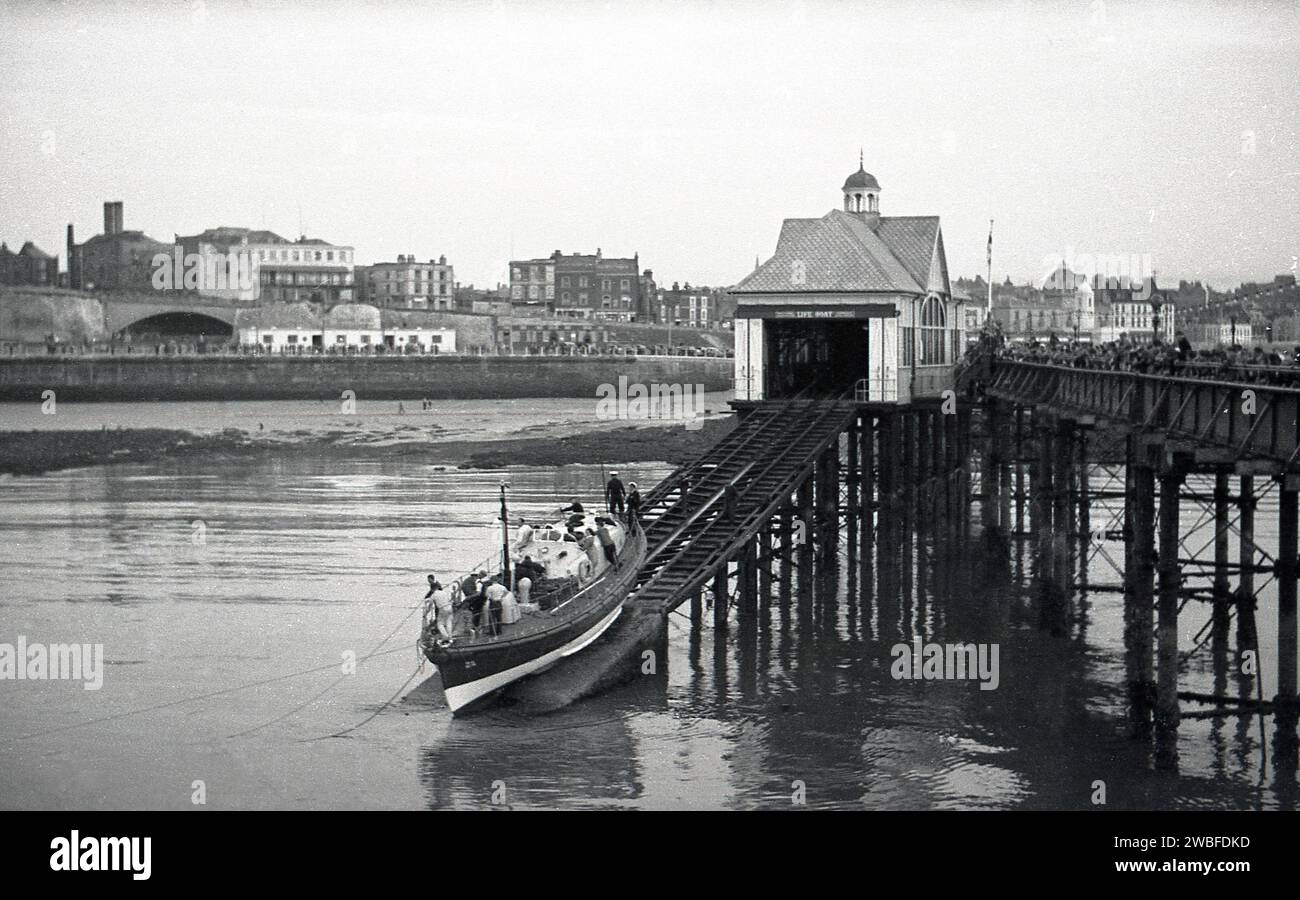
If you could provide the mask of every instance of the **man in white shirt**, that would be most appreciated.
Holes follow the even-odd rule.
[[[436,614],[436,626],[443,640],[449,643],[452,637],[454,612],[450,592],[435,580],[431,584],[432,589],[431,598]]]
[[[484,591],[484,595],[487,601],[487,629],[491,634],[496,635],[500,633],[500,626],[502,619],[502,600],[509,592],[507,588],[495,579]]]
[[[515,551],[519,551],[532,541],[534,534],[533,528],[522,518],[520,518],[514,546]]]

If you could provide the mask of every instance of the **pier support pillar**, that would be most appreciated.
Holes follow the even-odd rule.
[[[757,586],[759,607],[762,612],[767,610],[771,599],[773,578],[772,569],[774,558],[773,544],[769,521],[758,535],[758,556],[757,560],[758,572],[758,581]]]
[[[944,560],[942,566],[943,580],[942,589],[945,596],[951,596],[959,590],[965,590],[965,583],[957,571],[965,549],[961,536],[962,530],[962,519],[967,513],[961,501],[961,488],[959,420],[958,410],[940,415],[941,426],[944,434],[944,454],[942,462],[943,506],[939,514],[945,526],[941,543]]]
[[[916,443],[917,447],[916,464],[913,476],[918,486],[916,501],[917,505],[916,519],[919,527],[925,527],[932,488],[931,481],[933,473],[931,466],[933,437],[932,430],[932,413],[928,408],[917,409],[916,416],[917,427],[916,434]]]
[[[1256,553],[1254,541],[1254,522],[1256,503],[1253,475],[1242,475],[1239,479],[1239,566],[1240,570],[1239,593],[1244,602],[1254,604]],[[1239,610],[1237,621],[1237,640],[1238,652],[1253,646],[1254,637],[1251,625],[1252,617],[1241,615]]]
[[[1076,490],[1078,529],[1081,533],[1081,539],[1086,543],[1090,538],[1091,494],[1089,448],[1090,427],[1080,426],[1076,433],[1077,465],[1077,490]]]
[[[1028,411],[1017,406],[1013,406],[1014,430],[1014,451],[1015,531],[1019,534],[1028,534],[1026,519],[1025,462],[1026,458],[1024,426]]]
[[[1156,741],[1156,769],[1177,770],[1177,730],[1180,716],[1178,696],[1178,620],[1181,573],[1178,557],[1180,526],[1180,493],[1188,468],[1187,459],[1181,455],[1169,454],[1160,476],[1159,544],[1158,563],[1159,573],[1157,661],[1157,691],[1155,715]]]
[[[1212,627],[1216,636],[1226,635],[1228,629],[1231,591],[1229,575],[1230,500],[1229,489],[1229,470],[1223,465],[1215,468],[1215,478],[1213,498],[1214,514],[1214,569]]]
[[[725,561],[720,563],[713,579],[714,606],[713,610],[715,627],[725,627],[728,617],[730,599],[729,592],[729,562]]]
[[[1125,573],[1126,665],[1129,683],[1130,716],[1135,737],[1145,737],[1150,732],[1151,714],[1155,696],[1154,646],[1154,608],[1153,585],[1155,558],[1154,533],[1154,516],[1155,474],[1146,457],[1146,451],[1138,435],[1128,437],[1127,470],[1128,492],[1125,529],[1127,533],[1128,561]]]
[[[958,500],[957,507],[961,544],[966,545],[969,541],[971,516],[970,501],[969,463],[971,448],[971,431],[972,407],[968,404],[960,404],[957,409],[957,472]],[[969,558],[963,555],[963,560]]]
[[[790,497],[786,497],[780,509],[779,515],[780,541],[780,559],[783,577],[790,569],[795,527],[794,525],[795,509]]]
[[[874,470],[875,462],[875,417],[869,414],[863,416],[859,433],[860,445],[859,454],[860,476],[860,514],[859,519],[861,551],[861,558],[865,566],[870,567],[871,547],[874,538],[875,478]]]
[[[1300,475],[1283,475],[1280,480],[1279,505],[1279,551],[1276,559],[1275,574],[1278,583],[1277,694],[1274,702],[1276,721],[1274,765],[1289,773],[1294,773],[1297,763],[1297,685],[1297,587],[1298,491],[1300,487]]]
[[[1080,592],[1086,592],[1088,584],[1088,568],[1091,537],[1091,491],[1089,450],[1090,426],[1080,425],[1076,431],[1077,469],[1075,474],[1077,521],[1078,585]]]
[[[737,571],[739,603],[739,615],[745,619],[752,619],[755,615],[757,607],[757,539],[751,539],[746,543],[741,555]]]
[[[989,432],[987,443],[988,453],[984,456],[981,476],[983,500],[981,506],[981,525],[986,535],[992,536],[997,534],[999,530],[1000,498],[1000,471],[1002,452],[999,437],[1006,425],[1003,403],[995,398],[989,401],[987,409],[987,425]]]
[[[1002,417],[1000,430],[992,437],[997,443],[997,521],[1003,539],[1009,543],[1010,538],[1014,531],[1012,519],[1012,461],[1010,457],[1013,450],[1008,432],[1012,417],[1018,417],[1017,407],[1013,404],[1008,404],[1008,414]]]
[[[809,596],[814,570],[815,513],[813,483],[816,476],[815,465],[800,484],[797,491],[798,517],[795,523],[795,533],[798,539],[799,598],[801,602]]]
[[[877,594],[882,602],[892,602],[894,589],[894,577],[897,571],[897,557],[895,550],[899,528],[897,487],[900,459],[899,442],[900,438],[899,413],[891,412],[880,417],[877,432],[879,443],[878,449],[880,459],[877,490],[877,501],[878,522],[876,539],[877,543]]]
[[[1055,467],[1053,477],[1052,552],[1053,603],[1051,629],[1054,635],[1064,634],[1067,628],[1068,604],[1071,588],[1072,569],[1070,563],[1073,523],[1072,492],[1075,456],[1074,441],[1075,427],[1070,420],[1059,418],[1054,438]]]
[[[841,444],[844,437],[842,431],[827,450],[827,495],[826,499],[827,523],[827,553],[834,554],[838,551],[838,537],[840,526],[841,457],[842,451]]]
[[[860,490],[861,486],[859,464],[860,443],[858,418],[856,416],[845,433],[843,483],[845,498],[844,514],[847,533],[846,547],[851,571],[855,568],[859,558],[858,550],[859,542],[858,533],[860,517]],[[850,609],[855,601],[854,591],[849,590]]]
[[[1057,464],[1055,452],[1055,431],[1048,408],[1039,406],[1034,410],[1035,430],[1039,445],[1038,458],[1032,476],[1033,508],[1032,517],[1039,603],[1039,627],[1055,634],[1060,634],[1059,611],[1063,598],[1059,597],[1055,573],[1055,556],[1054,539],[1056,526],[1053,521],[1057,488],[1054,470]]]
[[[910,538],[915,522],[915,506],[917,493],[916,474],[917,418],[914,411],[904,411],[900,417],[902,428],[901,457],[901,466],[898,472],[901,483],[903,498],[902,508],[904,528],[904,532],[901,536],[906,543],[910,543]]]

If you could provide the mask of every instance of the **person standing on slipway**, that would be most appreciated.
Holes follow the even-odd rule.
[[[640,528],[639,516],[642,505],[642,498],[637,485],[634,481],[629,483],[630,491],[627,498],[628,521],[631,527],[634,532]]]
[[[611,513],[620,517],[624,515],[624,508],[626,491],[616,472],[611,472],[609,480],[606,486],[606,499],[607,507]]]

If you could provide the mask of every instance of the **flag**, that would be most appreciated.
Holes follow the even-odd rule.
[[[992,228],[993,224],[993,220],[990,220],[990,228],[987,246],[987,263],[991,268],[991,262],[993,242],[993,233]]]

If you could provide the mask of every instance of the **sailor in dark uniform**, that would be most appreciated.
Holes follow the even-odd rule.
[[[606,496],[607,506],[610,512],[621,517],[624,515],[624,508],[626,492],[623,484],[615,472],[612,472],[606,487]]]
[[[571,503],[559,511],[562,513],[569,513],[570,515],[567,521],[568,528],[571,530],[582,524],[585,512],[583,506],[576,497],[571,499]]]

